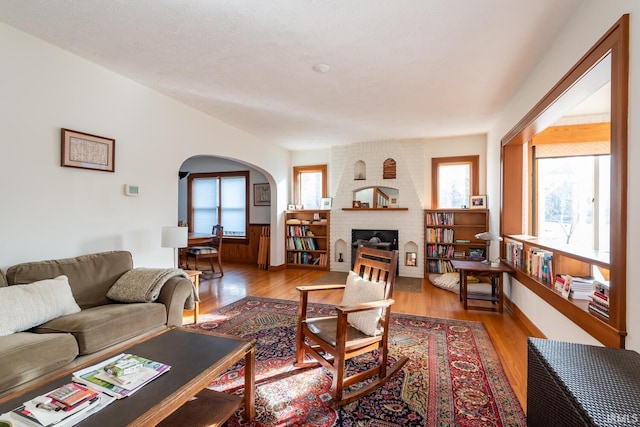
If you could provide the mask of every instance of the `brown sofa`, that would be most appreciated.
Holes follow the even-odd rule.
[[[120,303],[107,298],[107,293],[114,283],[125,273],[133,269],[132,255],[125,251],[112,251],[64,259],[24,263],[10,267],[4,276],[0,270],[0,287],[27,284],[64,275],[68,278],[69,287],[80,311],[52,319],[30,329],[0,336],[0,396],[8,394],[36,379],[53,375],[56,371],[77,365],[91,357],[95,358],[108,351],[115,346],[166,327],[182,324],[182,316],[185,303],[192,294],[193,285],[188,278],[178,275],[171,277],[162,285],[158,298],[153,302]],[[0,301],[1,307],[7,301]]]

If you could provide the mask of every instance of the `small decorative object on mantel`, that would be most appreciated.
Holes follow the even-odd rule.
[[[111,172],[115,172],[115,139],[102,137],[68,129],[61,128],[61,167],[68,167],[97,170]]]
[[[406,260],[405,265],[408,266],[416,266],[417,264],[417,253],[415,252],[407,252],[406,255]]]
[[[486,209],[487,207],[487,196],[485,195],[472,195],[471,197],[470,195],[470,200],[469,205],[471,209]]]
[[[384,161],[383,168],[383,179],[395,179],[396,177],[396,163],[394,159],[390,158],[389,158]]]

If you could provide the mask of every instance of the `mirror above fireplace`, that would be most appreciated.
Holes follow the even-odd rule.
[[[398,189],[389,187],[380,187],[374,186],[372,187],[367,187],[356,190],[353,193],[353,204],[352,208],[359,209],[380,209],[397,208],[399,207],[398,202],[399,193]]]

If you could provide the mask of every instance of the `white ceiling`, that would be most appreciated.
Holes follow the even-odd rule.
[[[9,0],[0,0],[0,20],[194,107],[262,139],[290,149],[312,149],[353,142],[407,138],[425,138],[484,133],[583,0]],[[311,68],[320,63],[329,64],[330,70],[322,75]]]

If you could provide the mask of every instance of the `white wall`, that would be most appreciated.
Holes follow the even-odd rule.
[[[241,159],[263,173],[272,185],[271,225],[282,227],[282,211],[286,208],[290,158],[289,153],[134,82],[6,25],[0,24],[0,50],[3,54],[0,70],[0,157],[3,161],[0,170],[0,239],[0,268],[27,261],[73,256],[105,250],[123,249],[132,251],[136,266],[172,266],[173,250],[160,247],[161,226],[177,223],[178,169],[185,159],[199,154]],[[60,167],[60,128],[68,128],[116,139],[115,173]],[[281,264],[284,259],[283,233],[275,232],[271,245],[272,264]],[[140,197],[125,197],[122,190],[125,183],[140,185]]]
[[[623,14],[630,13],[630,42],[629,129],[628,142],[629,165],[628,222],[627,245],[628,254],[627,265],[627,348],[640,350],[640,288],[634,279],[640,276],[640,265],[637,261],[640,255],[640,225],[636,214],[640,208],[640,194],[635,188],[640,180],[640,145],[636,143],[640,137],[640,122],[638,118],[640,103],[640,24],[637,19],[640,14],[640,2],[631,2],[623,0],[610,0],[605,2],[597,0],[586,0],[542,60],[503,111],[498,121],[489,133],[487,166],[489,170],[498,170],[500,139],[531,109]],[[590,344],[598,344],[594,339],[519,283],[513,280],[509,296],[524,313],[548,338]],[[500,194],[499,177],[492,174],[487,192],[496,195]],[[490,209],[497,212],[500,203],[497,196],[489,200]]]
[[[293,151],[291,154],[290,181],[291,181],[290,192],[290,197],[289,204],[294,204],[293,195],[294,195],[293,180],[293,167],[316,165],[327,165],[327,172],[328,176],[327,183],[327,197],[332,197],[334,186],[332,180],[331,149],[324,149],[320,150]]]
[[[431,185],[431,162],[432,158],[478,155],[480,168],[479,173],[479,194],[487,194],[486,182],[487,176],[486,162],[487,142],[487,137],[484,133],[477,135],[470,135],[442,138],[430,139],[425,146],[425,154],[426,154],[424,183],[425,193],[425,204],[426,208],[431,208],[431,200],[432,196]],[[493,214],[498,219],[498,210]]]

